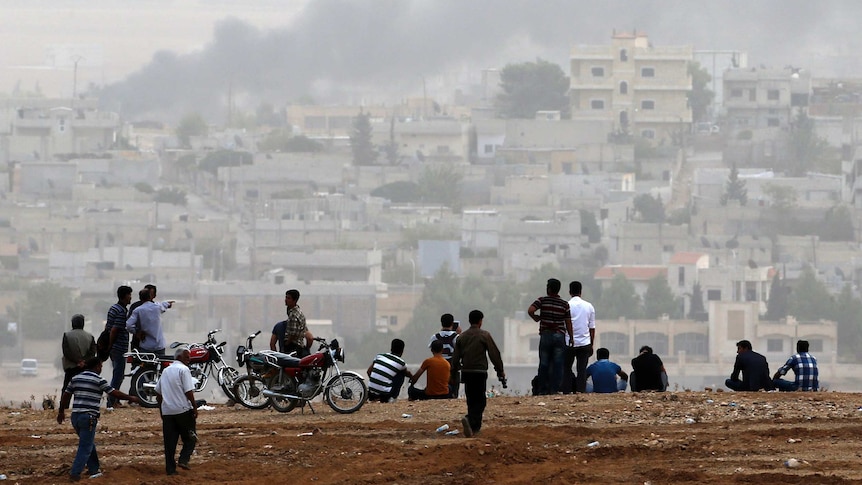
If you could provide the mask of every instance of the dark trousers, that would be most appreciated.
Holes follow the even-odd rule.
[[[467,418],[473,433],[477,433],[481,429],[484,411],[487,403],[486,389],[487,373],[481,372],[462,372],[461,380],[464,385],[464,389],[467,406]]]
[[[177,466],[177,462],[175,458],[176,450],[179,438],[182,438],[183,445],[179,455],[179,462],[184,463],[188,463],[194,450],[197,440],[195,418],[192,409],[183,413],[175,415],[162,415],[163,427],[163,432],[166,472],[170,474],[176,471]]]
[[[64,391],[71,380],[74,376],[82,372],[85,368],[78,367],[74,367],[69,369],[64,369],[64,380],[61,392]]]
[[[112,363],[112,377],[110,383],[113,388],[119,390],[124,378],[126,359],[122,350],[111,349],[110,354],[110,359]],[[107,407],[111,407],[120,400],[108,394],[107,399]]]
[[[574,354],[576,365],[576,372],[574,384],[574,391],[580,393],[586,392],[586,387],[587,379],[586,370],[589,360],[593,353],[592,345],[586,345],[584,346],[572,347],[570,352]],[[572,369],[570,365],[568,369]]]
[[[440,395],[428,395],[425,389],[421,389],[415,388],[412,384],[408,388],[408,396],[409,400],[422,400],[445,399],[450,399],[454,397],[452,392],[453,390],[451,384],[449,387],[449,393]]]
[[[390,392],[385,394],[379,394],[369,390],[369,395],[368,400],[371,401],[389,402],[390,399],[397,399],[399,395],[405,379],[405,373],[400,372],[393,377]]]

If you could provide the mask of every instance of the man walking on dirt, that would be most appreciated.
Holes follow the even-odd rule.
[[[118,302],[112,305],[107,313],[106,328],[110,328],[110,337],[109,341],[110,357],[112,364],[112,372],[111,387],[119,389],[124,379],[126,359],[124,355],[129,350],[129,333],[126,329],[127,308],[131,301],[132,288],[124,285],[117,288]],[[110,395],[107,396],[107,408],[122,407],[122,405]]]
[[[180,346],[175,352],[175,361],[162,372],[155,389],[163,426],[163,435],[166,471],[167,475],[177,475],[177,466],[186,470],[190,469],[190,459],[193,453],[197,441],[196,428],[197,408],[194,392],[194,381],[187,366],[190,360],[189,349]],[[179,438],[184,442],[177,461],[175,456]]]

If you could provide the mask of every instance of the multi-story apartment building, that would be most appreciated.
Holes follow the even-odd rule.
[[[631,134],[656,141],[670,142],[674,137],[689,129],[692,118],[687,96],[693,85],[688,70],[688,64],[693,58],[692,46],[653,46],[645,34],[637,33],[614,33],[610,45],[580,45],[572,48],[570,62],[571,87],[570,92],[572,119],[579,120],[609,121],[613,123],[614,131]]]
[[[762,68],[732,69],[725,72],[723,80],[724,102],[729,128],[732,134],[745,130],[768,128],[779,129],[787,129],[792,121],[795,109],[807,107],[811,88],[811,79],[809,71],[788,67],[777,69]]]

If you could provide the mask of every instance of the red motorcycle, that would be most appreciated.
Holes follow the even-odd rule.
[[[360,409],[368,398],[368,388],[363,378],[357,373],[340,369],[337,362],[344,362],[344,352],[336,339],[328,343],[323,338],[314,338],[320,345],[318,351],[302,358],[298,358],[293,355],[268,350],[264,350],[254,353],[238,353],[238,360],[253,359],[263,363],[263,367],[238,378],[235,383],[234,392],[238,402],[249,408],[259,409],[268,405],[281,412],[289,412],[299,405],[303,406],[307,404],[314,414],[314,409],[311,404],[312,399],[322,394],[325,402],[336,412],[344,414],[352,413]],[[240,365],[247,364],[241,361]]]
[[[223,355],[226,342],[217,343],[213,336],[221,330],[216,329],[209,332],[205,343],[193,343],[189,344],[176,342],[171,344],[172,350],[184,344],[189,347],[190,361],[188,366],[195,384],[194,392],[200,392],[205,388],[210,376],[215,377],[220,386],[229,398],[236,401],[233,391],[233,383],[239,375],[238,371],[224,362]],[[155,388],[163,369],[170,365],[175,360],[170,357],[136,350],[125,354],[127,361],[138,368],[134,372],[131,379],[131,394],[139,398],[141,406],[155,409],[158,405]]]

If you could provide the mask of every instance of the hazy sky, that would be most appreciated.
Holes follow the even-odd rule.
[[[696,49],[730,49],[748,51],[750,63],[783,66],[789,64],[810,68],[819,77],[834,75],[860,76],[862,47],[856,24],[862,16],[862,2],[854,0],[811,1],[807,0],[724,0],[709,2],[685,0],[591,0],[534,2],[514,0],[250,0],[246,1],[162,0],[4,0],[0,5],[0,91],[8,91],[17,80],[51,75],[62,93],[70,93],[70,68],[43,70],[33,68],[44,64],[46,46],[60,44],[101,46],[100,64],[79,60],[79,83],[113,84],[107,92],[130,114],[152,111],[168,106],[211,106],[224,103],[229,86],[236,99],[266,98],[283,103],[307,94],[321,101],[389,100],[421,93],[422,81],[478,76],[478,70],[541,57],[559,63],[568,72],[567,58],[571,45],[607,43],[613,29],[645,31],[655,45],[692,45]],[[440,84],[428,83],[432,91]]]

